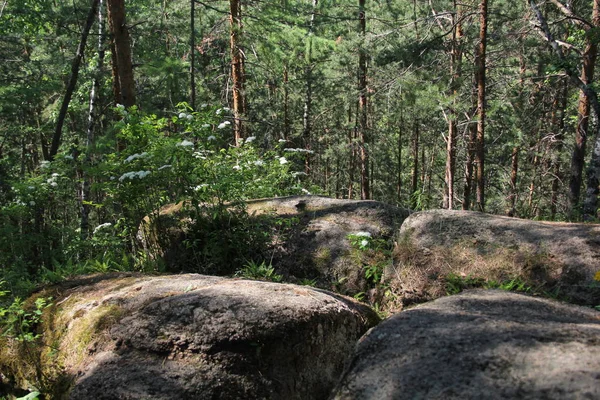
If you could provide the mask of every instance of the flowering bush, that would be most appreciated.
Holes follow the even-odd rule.
[[[22,282],[39,280],[43,271],[54,272],[63,265],[94,265],[103,270],[116,268],[119,264],[129,268],[139,263],[140,255],[137,248],[136,234],[142,218],[156,218],[162,205],[183,201],[190,206],[190,217],[211,216],[214,220],[227,221],[231,207],[237,207],[237,215],[243,211],[242,202],[246,199],[303,193],[301,174],[292,170],[295,163],[289,161],[297,152],[286,152],[282,142],[272,151],[263,150],[255,136],[248,137],[240,147],[234,147],[230,109],[205,106],[194,112],[185,104],[179,104],[179,110],[170,117],[147,115],[133,107],[128,110],[119,105],[115,110],[121,119],[112,126],[112,133],[98,138],[95,147],[85,148],[72,147],[68,153],[60,153],[51,162],[43,161],[33,175],[12,185],[0,207],[0,278],[15,275],[23,277]],[[247,225],[240,227],[231,240],[246,241],[250,247],[253,241],[239,238],[248,229]],[[87,223],[82,223],[82,211],[87,208]],[[69,268],[69,271],[93,272],[89,269]],[[82,199],[85,184],[89,193]]]

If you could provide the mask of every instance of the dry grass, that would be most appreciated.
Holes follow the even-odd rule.
[[[558,283],[564,268],[550,255],[543,253],[535,253],[527,248],[506,248],[471,242],[458,243],[450,247],[443,246],[426,248],[416,246],[407,235],[394,247],[394,264],[386,270],[385,279],[394,296],[392,301],[386,304],[386,308],[396,311],[408,306],[432,300],[448,294],[448,284],[450,277],[463,279],[474,287],[499,286],[506,282],[520,282],[534,292],[551,291]]]

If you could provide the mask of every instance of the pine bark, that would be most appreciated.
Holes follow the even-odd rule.
[[[477,189],[476,194],[476,209],[479,211],[485,211],[485,172],[484,168],[485,156],[485,132],[486,112],[485,108],[486,88],[486,55],[488,12],[488,4],[487,0],[481,0],[479,8],[480,18],[480,26],[479,43],[477,49],[476,60],[477,82],[478,93],[477,97],[478,117],[475,156]]]
[[[136,104],[135,84],[132,61],[129,29],[126,23],[126,14],[124,0],[107,0],[107,6],[109,26],[112,38],[113,58],[113,62],[116,62],[116,72],[113,65],[114,79],[118,84],[118,97],[116,101],[128,108]]]
[[[359,94],[358,107],[358,115],[357,120],[360,145],[360,167],[361,189],[361,200],[370,199],[371,195],[370,190],[369,159],[368,142],[369,144],[367,118],[368,113],[367,80],[367,53],[365,47],[366,25],[365,0],[359,0],[359,32],[361,36],[361,45],[359,51],[358,82],[358,90]]]
[[[452,17],[453,29],[450,56],[451,60],[450,67],[451,71],[450,94],[453,98],[453,103],[448,114],[448,134],[446,142],[446,158],[445,181],[445,187],[443,203],[443,208],[450,209],[454,209],[454,188],[456,164],[456,151],[458,116],[456,111],[459,80],[461,75],[462,54],[461,41],[463,35],[461,19],[462,15],[460,6],[454,0],[455,17]]]

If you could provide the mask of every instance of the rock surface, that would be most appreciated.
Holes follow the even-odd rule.
[[[502,291],[486,290],[473,290],[460,295],[446,297],[398,314],[372,329],[359,343],[350,367],[335,392],[335,400],[401,399],[587,399],[600,398],[600,313],[589,309]]]
[[[399,285],[410,287],[410,280],[418,283],[417,272],[421,272],[421,281],[451,273],[459,276],[483,278],[499,281],[517,280],[541,291],[548,291],[576,303],[586,305],[600,305],[600,286],[594,280],[594,275],[600,271],[600,224],[586,224],[541,222],[498,216],[469,211],[433,210],[411,214],[404,222],[399,233],[406,248],[398,251],[412,253],[412,271],[405,271],[406,280]],[[389,271],[391,278],[403,276],[401,265],[396,265],[396,271]],[[441,293],[433,294],[429,297],[439,297]]]
[[[410,215],[408,210],[375,201],[343,200],[317,196],[293,196],[288,197],[248,201],[248,213],[263,214],[267,213],[289,218],[297,218],[298,222],[292,229],[290,235],[283,240],[275,254],[273,265],[289,275],[300,278],[315,278],[322,284],[343,293],[354,294],[366,289],[364,274],[360,261],[353,257],[348,235],[360,232],[369,232],[372,237],[389,241],[394,238],[403,221]]]
[[[287,197],[251,200],[247,202],[248,224],[255,222],[272,237],[267,249],[261,249],[261,245],[254,246],[250,243],[230,244],[224,232],[220,233],[218,247],[191,249],[183,244],[193,224],[182,203],[163,207],[157,217],[144,219],[140,226],[138,237],[142,246],[152,259],[162,259],[166,264],[167,270],[173,272],[202,272],[211,275],[231,275],[236,272],[234,263],[212,269],[206,265],[199,265],[191,253],[216,253],[221,250],[235,251],[239,247],[255,248],[257,253],[243,255],[242,259],[259,263],[263,260],[273,265],[279,274],[283,274],[286,280],[295,283],[305,279],[314,281],[320,287],[330,289],[343,294],[353,295],[368,289],[362,262],[353,252],[347,235],[360,232],[368,232],[375,238],[390,243],[404,220],[410,214],[408,210],[375,201],[341,200],[318,196],[292,196]]]
[[[339,378],[358,338],[369,328],[378,322],[378,317],[372,310],[349,299],[323,291],[301,286],[193,275],[148,277],[130,275],[107,279],[100,278],[62,292],[56,300],[54,312],[46,318],[45,343],[52,343],[57,352],[40,356],[42,366],[46,371],[61,370],[60,376],[54,376],[54,383],[72,381],[68,397],[72,399],[94,398],[103,399],[325,399]]]

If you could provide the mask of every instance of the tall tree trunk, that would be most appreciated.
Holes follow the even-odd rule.
[[[413,163],[411,185],[411,205],[414,210],[417,206],[417,191],[418,187],[419,165],[419,121],[415,120],[413,135]]]
[[[348,141],[350,153],[349,158],[349,174],[348,195],[348,199],[353,199],[354,195],[354,179],[356,167],[356,160],[357,156],[356,145],[356,129],[349,129]]]
[[[246,106],[245,91],[244,60],[245,56],[241,44],[241,37],[243,32],[241,0],[230,0],[230,39],[231,67],[233,107],[234,121],[234,138],[236,146],[240,146],[246,136],[246,127],[243,120],[247,111]]]
[[[91,163],[91,153],[93,150],[95,140],[94,129],[98,119],[98,101],[103,74],[104,64],[104,32],[105,26],[103,12],[103,0],[99,0],[98,13],[98,36],[97,47],[98,59],[92,88],[90,92],[90,96],[88,120],[86,139],[86,151],[83,166],[83,174],[81,194],[81,236],[82,240],[88,239],[89,233],[90,189],[91,184],[86,169]]]
[[[484,169],[485,147],[485,122],[486,112],[485,108],[486,88],[486,55],[488,12],[488,5],[487,0],[481,0],[479,8],[480,18],[480,27],[479,42],[476,55],[476,66],[478,94],[477,98],[478,114],[479,118],[477,127],[476,146],[475,153],[476,175],[477,188],[476,197],[476,209],[480,211],[485,211],[485,176]]]
[[[469,210],[471,206],[471,200],[473,184],[473,167],[475,156],[475,151],[477,132],[477,123],[472,120],[468,124],[466,139],[466,150],[465,171],[464,184],[462,210]],[[469,116],[474,118],[474,112]]]
[[[303,123],[302,140],[304,148],[307,150],[311,150],[312,123],[312,105],[313,71],[312,56],[313,34],[318,0],[312,0],[312,10],[309,23],[308,44],[308,50],[306,56],[305,78],[306,88],[303,115]],[[310,153],[305,153],[305,172],[307,175],[311,173],[310,162]]]
[[[196,97],[195,74],[194,70],[195,68],[195,0],[190,0],[190,107],[195,111]]]
[[[564,137],[564,130],[565,112],[567,104],[568,90],[567,82],[563,82],[563,88],[559,92],[555,100],[555,104],[553,116],[553,126],[555,130],[555,138],[556,144],[553,157],[552,158],[552,173],[553,177],[551,187],[550,219],[555,221],[557,211],[559,186],[561,181],[560,177],[561,171],[560,154],[562,153]]]
[[[453,103],[449,111],[448,122],[448,135],[446,145],[445,189],[444,194],[443,207],[447,209],[454,209],[454,187],[456,163],[456,147],[457,135],[458,115],[456,111],[459,81],[461,74],[462,53],[461,42],[463,34],[461,21],[462,15],[462,11],[460,5],[454,0],[454,8],[456,17],[452,17],[453,28],[451,48],[451,65],[450,63],[451,72],[450,93],[453,98]]]
[[[569,187],[569,208],[571,219],[576,218],[583,178],[583,171],[587,139],[589,132],[590,100],[585,92],[580,91],[578,111],[578,121],[575,139],[575,146],[572,154]],[[586,45],[583,55],[583,63],[580,80],[585,84],[590,85],[593,81],[593,77],[594,73],[598,47],[596,38],[588,31],[588,35],[586,35]],[[600,4],[599,0],[594,0],[592,22],[595,27],[600,26]]]
[[[370,198],[369,160],[368,142],[369,144],[367,121],[367,53],[365,47],[366,25],[365,0],[359,0],[359,32],[361,36],[361,43],[359,51],[358,82],[359,99],[358,104],[358,113],[357,120],[360,145],[360,159],[361,181],[361,199],[365,200]]]
[[[398,147],[397,170],[397,186],[396,190],[397,194],[397,201],[400,206],[402,199],[401,193],[402,191],[402,131],[404,127],[402,112],[401,108],[400,124],[400,128],[398,132],[398,141],[397,145]]]
[[[283,89],[284,93],[283,104],[283,130],[281,139],[286,140],[288,139],[290,131],[289,106],[289,75],[288,68],[287,64],[284,65],[283,78]]]
[[[57,119],[57,123],[48,156],[48,160],[52,160],[57,153],[60,145],[62,134],[62,130],[72,95],[77,83],[80,66],[81,64],[90,30],[96,16],[98,8],[99,0],[92,0],[89,12],[87,16],[86,22],[82,31],[76,54],[71,65],[71,74]]]
[[[129,29],[126,23],[126,14],[124,0],[107,0],[107,7],[109,26],[112,37],[112,41],[114,50],[114,61],[116,61],[117,75],[112,78],[117,78],[121,104],[128,108],[136,104],[135,85],[132,62]]]

